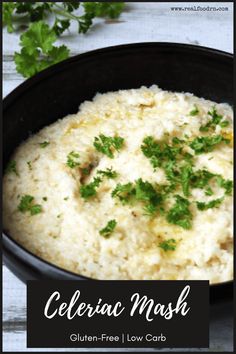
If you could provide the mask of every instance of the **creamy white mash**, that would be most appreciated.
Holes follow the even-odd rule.
[[[81,105],[77,114],[70,115],[41,130],[20,145],[12,157],[3,181],[3,216],[4,228],[14,239],[36,255],[63,268],[79,274],[98,279],[194,279],[209,279],[212,284],[233,279],[233,256],[232,197],[229,190],[233,175],[232,134],[232,108],[227,104],[218,104],[190,94],[164,91],[155,86],[96,95],[92,102],[86,101]],[[212,151],[202,151],[196,138],[222,136],[218,143],[205,147]],[[147,194],[137,195],[137,185],[143,182],[154,189],[154,199]],[[163,152],[166,145],[181,149],[176,160]],[[148,136],[154,145],[162,144],[162,152],[156,155],[144,141]],[[175,184],[166,172],[171,161],[176,174]],[[115,189],[129,183],[129,192],[115,193]],[[101,135],[110,138],[111,146],[101,142]],[[112,179],[98,171],[116,172]],[[184,167],[189,163],[193,170],[183,175]],[[176,206],[176,194],[182,199],[180,204]],[[115,144],[114,137],[123,139]],[[207,171],[204,178],[199,171]],[[189,146],[195,141],[195,150]],[[99,147],[94,145],[96,136]],[[165,192],[172,185],[173,191]],[[192,154],[189,162],[186,154]],[[173,143],[173,137],[179,139]],[[155,191],[161,199],[156,198]],[[82,197],[83,186],[85,193]]]

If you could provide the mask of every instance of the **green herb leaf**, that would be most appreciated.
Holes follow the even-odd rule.
[[[124,143],[124,139],[120,137],[117,136],[113,137],[108,137],[102,134],[100,134],[99,137],[95,137],[94,142],[94,144],[93,144],[97,151],[98,151],[106,155],[110,158],[114,158],[114,153],[113,155],[114,150],[118,151],[122,148]]]
[[[5,172],[9,174],[9,173],[13,173],[18,176],[19,176],[16,166],[16,161],[14,160],[10,160],[12,161],[9,161],[7,165],[6,170]]]
[[[67,30],[70,26],[70,20],[68,19],[64,19],[56,18],[54,24],[52,28],[56,34],[58,36],[59,36]]]
[[[2,6],[3,25],[7,27],[7,31],[10,33],[12,33],[14,31],[13,20],[12,16],[13,16],[14,11],[16,7],[16,3],[14,2],[4,2],[3,1]]]
[[[33,196],[29,195],[23,195],[18,206],[18,210],[22,212],[23,213],[29,211],[32,216],[38,214],[42,212],[42,206],[38,204],[33,204],[34,198]]]
[[[199,130],[204,132],[209,131],[210,128],[214,128],[218,125],[222,126],[220,127],[225,127],[229,125],[229,122],[226,120],[222,121],[223,117],[223,116],[218,114],[216,109],[214,106],[211,111],[208,112],[208,115],[210,115],[212,119],[205,125],[201,126]]]
[[[67,58],[69,54],[69,50],[64,46],[56,47],[52,44],[57,40],[57,36],[54,30],[50,28],[47,24],[42,21],[38,21],[31,24],[28,30],[21,35],[20,40],[20,45],[22,48],[20,53],[16,52],[14,58],[16,65],[17,71],[25,77],[29,77],[35,74],[39,71],[48,67],[58,62]]]
[[[39,143],[39,144],[41,148],[45,148],[46,147],[51,143],[47,141],[43,141],[45,142]]]
[[[87,199],[96,195],[97,191],[97,189],[102,181],[102,179],[98,177],[95,177],[93,181],[90,184],[84,185],[83,184],[80,188],[80,194],[82,198]]]
[[[210,196],[214,195],[213,194],[213,191],[209,186],[205,191],[205,195]]]
[[[129,183],[121,185],[120,182],[112,192],[112,196],[113,198],[116,197],[124,204],[129,202],[131,200],[135,193],[135,191],[133,187],[132,183],[129,182]]]
[[[80,2],[76,1],[67,1],[62,3],[65,8],[68,12],[72,12],[77,9],[79,8],[80,4]]]
[[[42,206],[37,204],[32,206],[31,205],[30,211],[31,215],[35,215],[41,213],[42,211]]]
[[[80,157],[79,153],[72,151],[67,155],[67,161],[66,163],[68,167],[73,168],[74,168],[80,165],[79,158]]]
[[[112,197],[116,197],[124,204],[135,201],[139,202],[140,201],[144,203],[144,209],[147,215],[151,215],[155,214],[158,206],[160,206],[163,200],[163,196],[155,190],[152,184],[147,181],[143,181],[140,177],[140,179],[136,180],[133,185],[131,182],[123,185],[118,183],[116,187],[112,192]]]
[[[165,251],[165,252],[170,251],[174,251],[176,249],[177,243],[175,239],[169,239],[164,241],[163,241],[159,243],[159,247]]]
[[[197,106],[195,104],[194,107],[189,113],[189,115],[194,116],[196,116],[199,112],[199,110]]]
[[[29,161],[27,163],[29,170],[32,170],[32,163],[33,162]]]
[[[225,189],[225,193],[226,195],[230,195],[232,194],[233,186],[233,181],[231,180],[226,180],[221,176],[218,175],[216,179],[217,181],[218,186]]]
[[[111,168],[107,168],[106,170],[98,170],[97,173],[110,179],[115,179],[118,175],[118,173]]]
[[[27,29],[21,37],[20,45],[22,48],[20,52],[16,52],[14,58],[17,70],[21,74],[25,77],[29,77],[46,68],[65,59],[69,56],[69,49],[63,45],[59,47],[52,46],[58,36],[62,35],[70,26],[72,21],[78,22],[78,33],[86,33],[91,26],[94,17],[100,16],[110,18],[118,18],[124,7],[124,2],[116,3],[104,2],[83,3],[84,10],[84,14],[78,16],[75,11],[79,8],[81,2],[72,1],[70,2],[3,2],[3,25],[7,27],[8,32],[12,32],[19,29],[19,24],[24,20],[24,25]],[[54,25],[50,29],[47,23],[51,22],[54,18]],[[18,21],[20,17],[21,21]]]
[[[205,169],[201,169],[203,170],[198,170],[193,173],[191,177],[191,181],[190,181],[192,188],[198,188],[202,189],[206,187],[209,183],[211,179],[215,177],[216,175],[212,173]]]
[[[211,136],[203,137],[203,136],[195,138],[189,145],[195,152],[195,154],[200,154],[210,152],[218,145],[223,142],[227,144],[231,141],[229,140],[224,138],[223,136],[219,135],[213,135],[215,136]]]
[[[196,201],[198,202],[196,202],[197,204],[197,208],[202,211],[205,210],[212,208],[218,207],[222,202],[224,200],[223,196],[222,198],[219,198],[211,201],[207,203],[201,202]]]
[[[176,202],[172,208],[169,211],[167,215],[167,220],[169,223],[178,225],[185,229],[190,229],[191,227],[192,215],[189,209],[190,204],[188,200],[176,194],[175,199],[176,197]]]
[[[185,196],[189,196],[190,194],[189,190],[190,188],[190,184],[191,178],[193,174],[192,164],[186,164],[185,165],[181,167],[180,171],[181,171],[180,179],[182,187],[183,193]]]
[[[162,166],[164,162],[175,161],[176,161],[177,155],[181,153],[183,147],[179,146],[172,146],[162,142],[157,142],[152,136],[148,136],[143,140],[143,144],[141,145],[141,149],[144,155],[148,158],[149,158],[151,163],[154,168],[154,170],[158,167]],[[179,139],[177,137],[173,138],[173,143],[179,145],[179,144],[184,142],[185,141]]]
[[[162,202],[163,198],[162,198],[161,194],[157,193],[157,192],[151,183],[144,181],[141,178],[136,181],[135,186],[135,196],[136,200],[145,202],[146,206],[145,206],[144,210],[150,214],[154,214],[154,213],[155,208],[157,211],[157,206],[159,206]]]
[[[108,221],[107,225],[102,229],[99,232],[100,235],[106,238],[109,238],[113,232],[117,224],[117,221],[113,219],[109,221]]]
[[[83,4],[86,14],[90,14],[94,17],[106,17],[114,19],[119,17],[124,8],[125,4],[124,2],[84,2]]]

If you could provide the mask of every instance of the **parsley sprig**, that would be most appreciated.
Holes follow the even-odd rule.
[[[3,11],[3,25],[6,26],[9,33],[16,32],[19,28],[18,24],[23,21],[26,31],[21,35],[20,40],[21,51],[15,53],[14,59],[16,64],[17,71],[25,77],[29,77],[44,69],[69,57],[69,49],[64,45],[58,47],[54,45],[58,37],[69,29],[72,22],[77,23],[78,29],[78,33],[86,33],[93,24],[93,19],[97,17],[116,18],[120,15],[124,8],[124,2],[85,2],[71,1],[69,2],[3,2],[2,13]],[[78,15],[78,9],[82,7],[82,14]],[[52,18],[53,24],[50,28],[49,24]]]
[[[20,52],[16,52],[14,56],[17,71],[27,78],[33,76],[38,72],[44,69],[65,59],[69,57],[69,49],[64,45],[57,47],[53,45],[57,39],[57,35],[53,29],[47,24],[43,21],[39,21],[31,24],[28,30],[20,36],[20,45],[22,48]]]

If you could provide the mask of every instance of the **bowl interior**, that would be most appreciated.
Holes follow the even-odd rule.
[[[16,147],[19,144],[31,134],[36,132],[43,127],[70,113],[78,112],[78,107],[83,101],[91,99],[98,92],[104,92],[122,89],[138,88],[143,85],[148,86],[155,84],[161,88],[173,91],[180,91],[190,92],[198,96],[218,102],[226,102],[232,105],[233,99],[233,57],[229,54],[205,48],[193,46],[163,43],[143,43],[106,48],[74,57],[44,71],[24,83],[11,93],[4,101],[4,129],[3,144],[4,148],[3,159],[5,164]],[[62,270],[63,274],[70,274]]]

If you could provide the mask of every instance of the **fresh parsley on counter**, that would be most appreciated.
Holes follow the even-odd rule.
[[[9,33],[16,32],[19,28],[18,24],[20,18],[22,25],[28,29],[20,36],[20,41],[21,51],[15,53],[14,59],[17,71],[25,77],[28,78],[40,71],[69,57],[70,49],[64,45],[58,46],[53,45],[60,36],[69,29],[72,22],[76,22],[78,27],[78,33],[86,33],[93,24],[93,19],[97,17],[102,17],[114,19],[119,17],[125,6],[124,2],[82,2],[73,1],[69,2],[3,2],[3,23]],[[78,15],[77,9],[83,8],[82,14]],[[49,27],[49,19],[53,18],[53,25]]]

